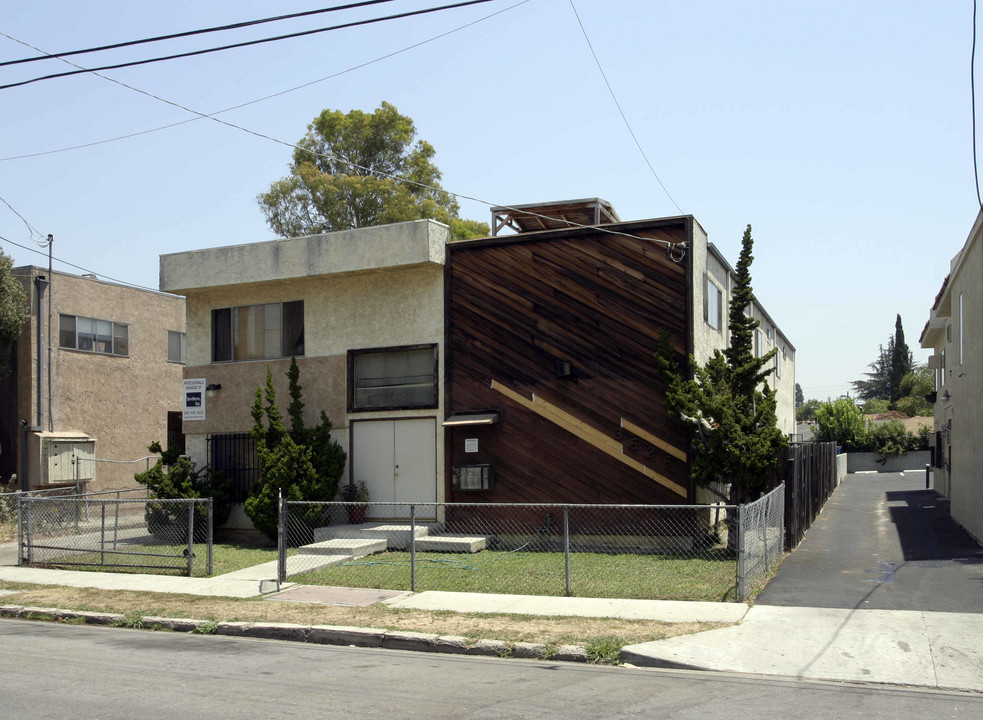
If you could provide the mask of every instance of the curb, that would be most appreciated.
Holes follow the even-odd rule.
[[[588,663],[590,660],[585,649],[579,646],[563,645],[552,648],[542,644],[481,639],[476,641],[460,636],[446,636],[408,631],[342,626],[314,625],[310,626],[285,623],[224,622],[151,616],[142,616],[139,623],[149,628],[163,628],[178,632],[203,632],[202,628],[210,628],[207,633],[232,637],[247,637],[306,643],[369,648],[378,648],[477,656]],[[100,625],[114,625],[124,621],[124,615],[118,614],[13,605],[2,605],[0,609],[0,617],[55,621],[82,620],[85,624]]]

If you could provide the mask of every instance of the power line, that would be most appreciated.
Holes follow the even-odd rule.
[[[0,62],[1,67],[57,58],[66,57],[134,46],[144,44],[205,34],[249,27],[262,24],[368,6],[390,2],[394,0],[363,0],[365,1],[315,10],[301,12],[213,27],[123,42],[78,50],[51,53],[8,61]]]
[[[88,274],[94,275],[113,282],[135,288],[159,293],[160,289],[148,287],[103,275],[94,271],[58,258],[53,256],[51,259],[65,265],[82,271]],[[0,235],[0,240],[33,253],[41,255],[47,259],[48,254],[27,246],[18,243]]]
[[[496,1],[494,0],[467,0],[454,4],[434,7],[371,19],[350,22],[333,26],[238,43],[200,50],[141,60],[46,75],[23,81],[0,85],[0,90],[10,89],[46,80],[88,73],[138,66],[175,59],[197,56],[227,50],[307,36],[316,34],[427,14]],[[0,33],[5,37],[12,38],[4,33]]]
[[[40,242],[34,239],[35,234],[40,237],[44,238],[44,235],[39,231],[4,198],[0,196],[0,201],[10,209],[25,225],[28,229],[30,234],[31,240],[43,248],[47,245],[43,242]]]
[[[363,171],[368,174],[386,178],[395,182],[413,185],[422,189],[434,192],[444,192],[457,198],[461,198],[489,206],[520,212],[543,219],[556,220],[554,218],[500,203],[494,203],[476,197],[454,192],[372,169],[358,164],[336,155],[316,152],[289,142],[244,127],[220,118],[201,112],[102,74],[96,71],[92,71],[96,76],[158,101],[256,137],[316,156],[341,162],[351,168]],[[665,245],[668,251],[674,248],[685,248],[687,243],[653,238],[646,238],[633,234],[565,220],[567,226],[592,229],[598,232],[649,242],[655,242]],[[23,41],[15,40],[40,52],[44,51]],[[80,67],[71,61],[62,59],[63,62]]]
[[[210,115],[219,115],[239,109],[300,90],[363,68],[425,45],[510,11],[533,0],[522,0],[515,4],[468,23],[389,53],[306,83],[214,112]],[[4,157],[0,158],[0,162],[37,157],[91,147],[156,132],[205,119],[204,117],[198,116],[177,122],[129,134],[58,149],[27,154]],[[12,37],[6,36],[13,41],[35,49],[34,46]]]
[[[570,4],[600,73],[619,112],[624,123],[649,169],[669,199],[682,215],[683,211],[675,201],[659,177],[643,149],[624,112],[603,69],[574,3],[570,0]]]

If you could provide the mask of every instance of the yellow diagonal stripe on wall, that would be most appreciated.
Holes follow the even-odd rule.
[[[530,399],[492,379],[491,388],[576,436],[619,461],[685,498],[689,495],[684,487],[625,454],[621,443],[556,406],[534,395]],[[626,427],[631,432],[636,432]]]
[[[621,427],[680,460],[684,462],[687,460],[686,452],[662,440],[646,430],[623,418],[621,420]]]

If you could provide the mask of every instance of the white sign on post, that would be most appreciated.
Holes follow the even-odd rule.
[[[206,390],[206,378],[189,379],[185,378],[183,382],[183,420],[205,420],[206,416],[206,408],[205,404]]]

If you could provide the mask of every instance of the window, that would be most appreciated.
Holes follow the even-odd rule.
[[[353,412],[386,409],[437,408],[437,345],[427,345],[395,348],[349,351],[349,411]]]
[[[128,356],[128,325],[124,324],[72,315],[60,315],[59,344],[61,348],[111,355]]]
[[[754,336],[754,357],[761,357],[762,353],[762,334],[760,329],[756,329]]]
[[[782,356],[776,353],[774,360],[775,362],[775,370],[776,378],[781,378],[782,372],[781,374]]]
[[[304,355],[304,301],[293,301],[217,309],[212,310],[212,362],[218,362],[269,359]]]
[[[720,330],[722,325],[722,292],[708,276],[706,279],[706,290],[704,298],[704,318],[708,325],[716,330]]]
[[[186,334],[182,332],[172,331],[167,331],[167,362],[186,363]]]
[[[767,340],[768,340],[770,344],[772,340],[772,331],[769,327],[766,332]]]
[[[946,350],[942,349],[940,353],[940,376],[939,385],[940,387],[945,385],[946,359]]]

